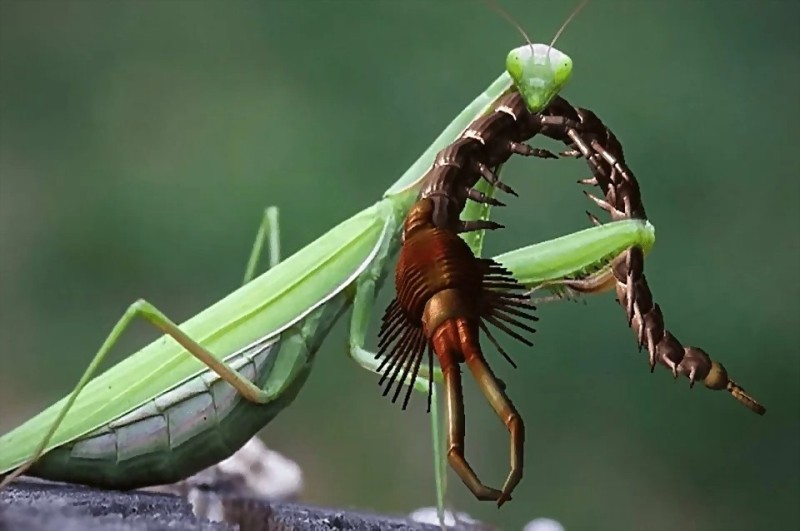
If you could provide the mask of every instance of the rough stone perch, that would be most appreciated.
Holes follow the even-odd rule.
[[[188,530],[221,531],[301,530],[324,531],[345,529],[349,530],[438,531],[439,527],[415,523],[401,517],[390,517],[347,510],[330,509],[287,503],[268,502],[252,499],[231,498],[224,502],[226,516],[229,523],[216,523],[196,518],[188,501],[173,495],[140,491],[128,492],[106,491],[75,485],[55,483],[23,478],[0,492],[0,531],[93,531],[97,530],[120,531]]]

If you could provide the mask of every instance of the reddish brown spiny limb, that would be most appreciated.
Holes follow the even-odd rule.
[[[396,271],[397,296],[388,307],[382,322],[377,358],[383,358],[378,369],[383,375],[379,383],[385,384],[384,396],[395,386],[393,401],[397,400],[403,383],[416,376],[423,357],[427,351],[429,368],[435,353],[443,372],[447,412],[447,453],[449,464],[478,499],[496,501],[500,506],[507,500],[522,477],[524,432],[524,423],[484,358],[479,342],[479,331],[483,331],[503,356],[513,365],[513,361],[499,345],[485,323],[491,324],[526,345],[533,344],[518,331],[535,332],[528,322],[535,321],[534,308],[522,294],[525,290],[502,265],[490,260],[476,258],[464,241],[453,232],[435,227],[432,221],[435,201],[424,197],[413,206],[405,221],[404,240]],[[464,456],[465,425],[460,366],[466,364],[481,390],[509,431],[511,442],[511,469],[501,491],[488,487],[480,481]],[[411,392],[410,385],[406,391],[403,408],[407,406]]]

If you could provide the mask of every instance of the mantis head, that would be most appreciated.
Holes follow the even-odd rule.
[[[572,59],[562,52],[553,47],[562,33],[578,13],[585,7],[589,0],[582,0],[570,14],[557,31],[549,45],[531,43],[530,39],[523,29],[510,15],[491,0],[485,0],[496,10],[513,25],[514,25],[526,40],[526,45],[516,48],[509,53],[506,60],[506,69],[513,81],[515,87],[522,96],[529,111],[533,113],[538,113],[544,110],[567,82],[572,72]]]
[[[570,57],[550,45],[542,44],[526,44],[511,51],[508,55],[506,61],[506,68],[513,81],[514,85],[523,97],[529,110],[534,113],[541,112],[568,81],[572,71],[572,61]]]

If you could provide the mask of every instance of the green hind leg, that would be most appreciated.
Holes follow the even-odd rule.
[[[247,265],[243,280],[243,284],[247,284],[256,276],[256,272],[261,255],[262,256],[265,243],[269,244],[268,253],[268,268],[274,268],[280,261],[280,242],[279,209],[275,206],[269,206],[264,211],[261,223],[260,223]]]
[[[0,482],[1,489],[21,475],[38,459],[44,454],[51,439],[82,390],[95,374],[110,350],[130,324],[137,316],[144,319],[180,344],[189,352],[236,389],[245,399],[257,403],[266,403],[272,400],[272,395],[256,386],[225,363],[215,358],[211,353],[180,330],[167,316],[146,300],[140,299],[132,304],[112,329],[79,381],[69,396],[67,401],[29,460],[24,463]],[[278,212],[276,207],[268,207],[265,211],[252,251],[245,276],[245,284],[253,278],[266,238],[269,240],[269,258],[270,268],[279,261],[279,237]]]

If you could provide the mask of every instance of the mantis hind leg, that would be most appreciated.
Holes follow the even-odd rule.
[[[259,260],[263,254],[263,249],[266,243],[268,243],[268,258],[269,268],[276,266],[280,261],[280,242],[279,209],[275,206],[270,206],[265,208],[248,261],[244,275],[243,284],[249,283],[256,275]]]
[[[51,439],[80,393],[93,376],[113,346],[125,330],[136,317],[141,317],[183,346],[190,354],[199,360],[237,390],[239,394],[249,401],[262,404],[269,402],[272,398],[271,394],[263,390],[241,375],[224,362],[216,358],[205,348],[193,340],[159,310],[147,301],[140,299],[129,307],[113,328],[94,357],[45,435],[29,460],[3,479],[0,489],[4,487],[27,470],[38,459],[44,454]]]
[[[84,387],[92,378],[110,350],[134,318],[138,316],[142,317],[186,348],[188,352],[197,358],[231,385],[247,400],[257,403],[266,403],[272,398],[265,392],[240,375],[223,362],[218,360],[208,351],[185,334],[157,308],[148,302],[140,299],[131,305],[113,328],[90,364],[71,393],[66,403],[36,449],[32,457],[12,473],[6,476],[0,484],[1,489],[21,475],[44,453],[49,442]],[[270,205],[264,211],[251,252],[244,277],[244,285],[255,277],[259,260],[263,253],[264,246],[268,243],[269,267],[274,267],[280,261],[280,250],[278,208]]]

